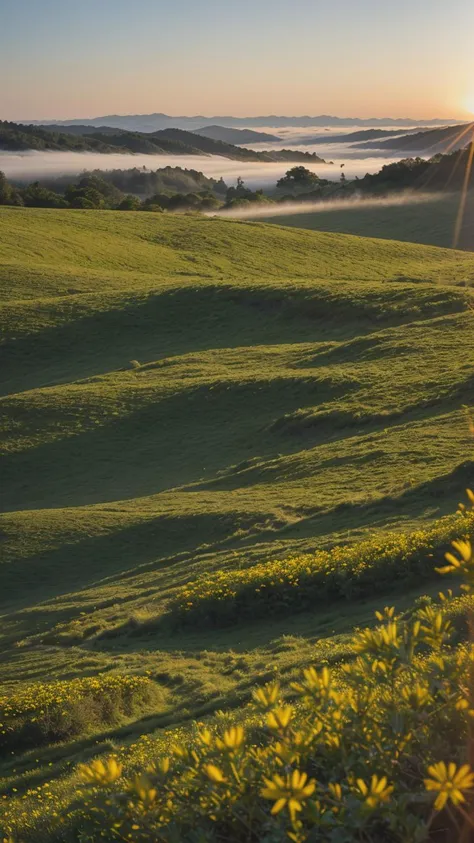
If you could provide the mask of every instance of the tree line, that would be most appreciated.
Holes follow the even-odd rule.
[[[383,166],[378,173],[368,174],[361,179],[348,180],[342,170],[339,181],[324,179],[302,165],[290,168],[269,193],[261,189],[251,190],[239,176],[235,186],[227,186],[223,179],[215,180],[198,171],[168,167],[151,172],[141,169],[84,172],[76,182],[65,176],[34,182],[28,185],[12,184],[0,171],[0,205],[52,208],[103,209],[145,211],[190,211],[203,212],[249,206],[253,203],[268,203],[298,201],[316,201],[328,198],[344,198],[353,194],[382,195],[407,189],[420,190],[458,190],[466,183],[470,189],[474,184],[474,169],[468,170],[472,152],[470,147],[447,155],[440,154],[431,159],[411,158]]]

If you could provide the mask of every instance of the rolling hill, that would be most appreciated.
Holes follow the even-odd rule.
[[[215,125],[204,126],[194,130],[194,133],[208,138],[238,145],[268,142],[272,142],[282,140],[279,136],[274,135],[264,132],[260,132],[249,129],[237,129],[230,127],[226,127]]]
[[[460,202],[460,195],[449,193],[445,194],[433,193],[426,201],[410,204],[409,200],[404,203],[370,206],[364,207],[363,202],[351,207],[343,206],[339,209],[336,205],[329,209],[301,211],[300,213],[277,216],[263,220],[269,223],[324,232],[336,232],[353,235],[411,242],[448,248],[452,246],[455,228]],[[474,194],[471,189],[468,199],[459,241],[459,248],[474,251]]]
[[[215,140],[237,145],[267,141],[277,141],[281,139],[277,136],[264,132],[259,132],[251,130],[229,128],[217,125],[206,125],[192,130],[193,133]],[[84,135],[91,135],[91,133],[98,133],[106,135],[114,135],[118,133],[117,128],[112,126],[74,123],[70,124],[60,124],[61,131],[69,134]],[[58,132],[58,124],[44,124],[41,128],[53,132]],[[164,127],[165,128],[184,128],[179,126]],[[147,130],[140,130],[136,130],[146,134]],[[123,129],[122,131],[131,131]],[[154,131],[158,131],[155,127]]]
[[[169,128],[149,133],[115,130],[107,126],[101,127],[86,134],[82,125],[67,127],[61,132],[56,131],[50,126],[26,125],[0,121],[0,150],[9,151],[39,150],[111,153],[116,152],[151,154],[216,155],[233,160],[262,162],[285,161],[309,161],[325,163],[323,159],[313,153],[295,150],[255,151],[210,137],[206,137],[181,129]]]
[[[51,838],[58,804],[65,814],[76,798],[77,782],[70,770],[78,761],[113,750],[138,761],[192,727],[192,721],[245,705],[254,684],[268,681],[278,669],[287,683],[304,663],[348,657],[348,634],[386,600],[408,607],[417,596],[433,589],[425,554],[407,577],[374,578],[368,591],[279,612],[276,618],[264,599],[236,626],[231,603],[217,633],[210,615],[181,626],[172,613],[185,587],[211,586],[223,571],[231,581],[253,566],[347,544],[356,550],[363,539],[382,547],[386,531],[430,536],[434,521],[454,510],[463,488],[474,481],[472,445],[465,409],[474,406],[472,305],[474,255],[455,250],[215,218],[92,211],[61,211],[0,207],[0,263],[2,491],[2,635],[0,655],[3,688],[14,691],[38,682],[94,677],[105,672],[146,673],[160,690],[160,701],[110,727],[17,754],[0,754],[0,789],[7,798],[2,830],[24,841],[65,840],[61,830]]]
[[[306,144],[322,144],[326,145],[334,143],[348,143],[365,142],[377,140],[382,140],[404,136],[419,130],[412,128],[405,128],[401,129],[365,129],[347,133],[340,135],[333,134],[310,136],[299,140],[299,143]]]
[[[391,150],[404,152],[429,153],[431,157],[436,154],[461,149],[472,139],[474,131],[474,123],[467,123],[463,125],[457,125],[431,129],[413,133],[399,137],[394,136],[387,140],[368,141],[354,145],[360,149],[372,149]]]

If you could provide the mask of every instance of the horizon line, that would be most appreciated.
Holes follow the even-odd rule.
[[[88,116],[61,118],[35,118],[29,122],[66,122],[70,120],[95,120],[108,118],[163,117],[174,119],[235,119],[242,120],[269,119],[320,119],[324,118],[332,120],[368,120],[381,122],[385,121],[410,122],[420,123],[427,122],[449,122],[453,121],[470,122],[468,118],[452,117],[439,117],[421,118],[404,116],[396,117],[386,115],[382,117],[370,116],[356,116],[329,114],[258,114],[241,116],[230,114],[169,114],[165,112],[132,112],[128,113],[111,113],[92,116]],[[10,121],[25,123],[29,120],[18,119]]]

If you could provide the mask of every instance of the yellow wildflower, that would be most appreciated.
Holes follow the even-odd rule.
[[[244,729],[240,726],[234,726],[225,731],[222,740],[218,738],[216,740],[216,746],[221,750],[227,749],[228,750],[237,750],[242,745],[245,736]]]
[[[104,761],[98,759],[94,761],[89,765],[81,764],[78,769],[79,775],[82,780],[88,783],[103,785],[112,783],[119,779],[122,773],[122,765],[113,758],[109,758]]]
[[[290,706],[280,706],[268,714],[267,720],[267,724],[270,729],[277,730],[285,729],[289,724],[293,715],[293,708]]]
[[[394,788],[388,785],[386,776],[379,779],[377,775],[372,775],[369,785],[362,779],[357,779],[356,784],[358,789],[364,798],[364,802],[366,806],[372,809],[376,808],[383,802],[388,801]]]
[[[224,783],[226,780],[221,770],[216,765],[212,764],[207,764],[204,769],[209,779],[215,783]]]
[[[268,709],[275,705],[278,699],[280,692],[280,688],[279,684],[275,682],[268,685],[264,688],[258,688],[253,693],[253,697],[255,701],[261,708]]]
[[[264,779],[266,787],[261,790],[262,796],[275,802],[270,813],[277,814],[287,806],[292,822],[294,820],[297,812],[302,810],[302,806],[306,799],[314,793],[316,786],[314,779],[308,780],[307,774],[295,770],[283,779],[280,775],[275,774],[272,779]]]
[[[149,780],[146,775],[142,774],[136,776],[133,782],[131,790],[135,792],[144,808],[148,808],[152,807],[157,797],[157,790],[153,788]]]
[[[474,776],[469,765],[464,765],[459,768],[452,762],[447,765],[443,762],[439,762],[428,767],[428,773],[431,777],[424,780],[426,790],[439,792],[434,805],[435,810],[442,810],[449,799],[455,806],[465,801],[464,793],[471,791],[474,786]]]

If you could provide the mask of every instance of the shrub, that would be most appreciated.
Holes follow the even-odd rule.
[[[0,752],[38,746],[79,736],[100,727],[118,722],[122,716],[129,716],[157,699],[161,693],[155,684],[145,677],[108,674],[94,677],[47,683],[34,683],[16,692],[0,694]]]
[[[273,560],[239,570],[225,570],[187,584],[181,588],[170,605],[171,615],[183,622],[202,622],[219,625],[234,623],[242,618],[309,610],[318,605],[337,600],[349,600],[382,592],[393,585],[395,576],[397,584],[414,585],[432,576],[433,555],[447,549],[453,539],[471,535],[474,530],[474,514],[467,510],[464,514],[442,519],[432,527],[409,534],[392,533],[350,546],[337,546],[331,550]]]

